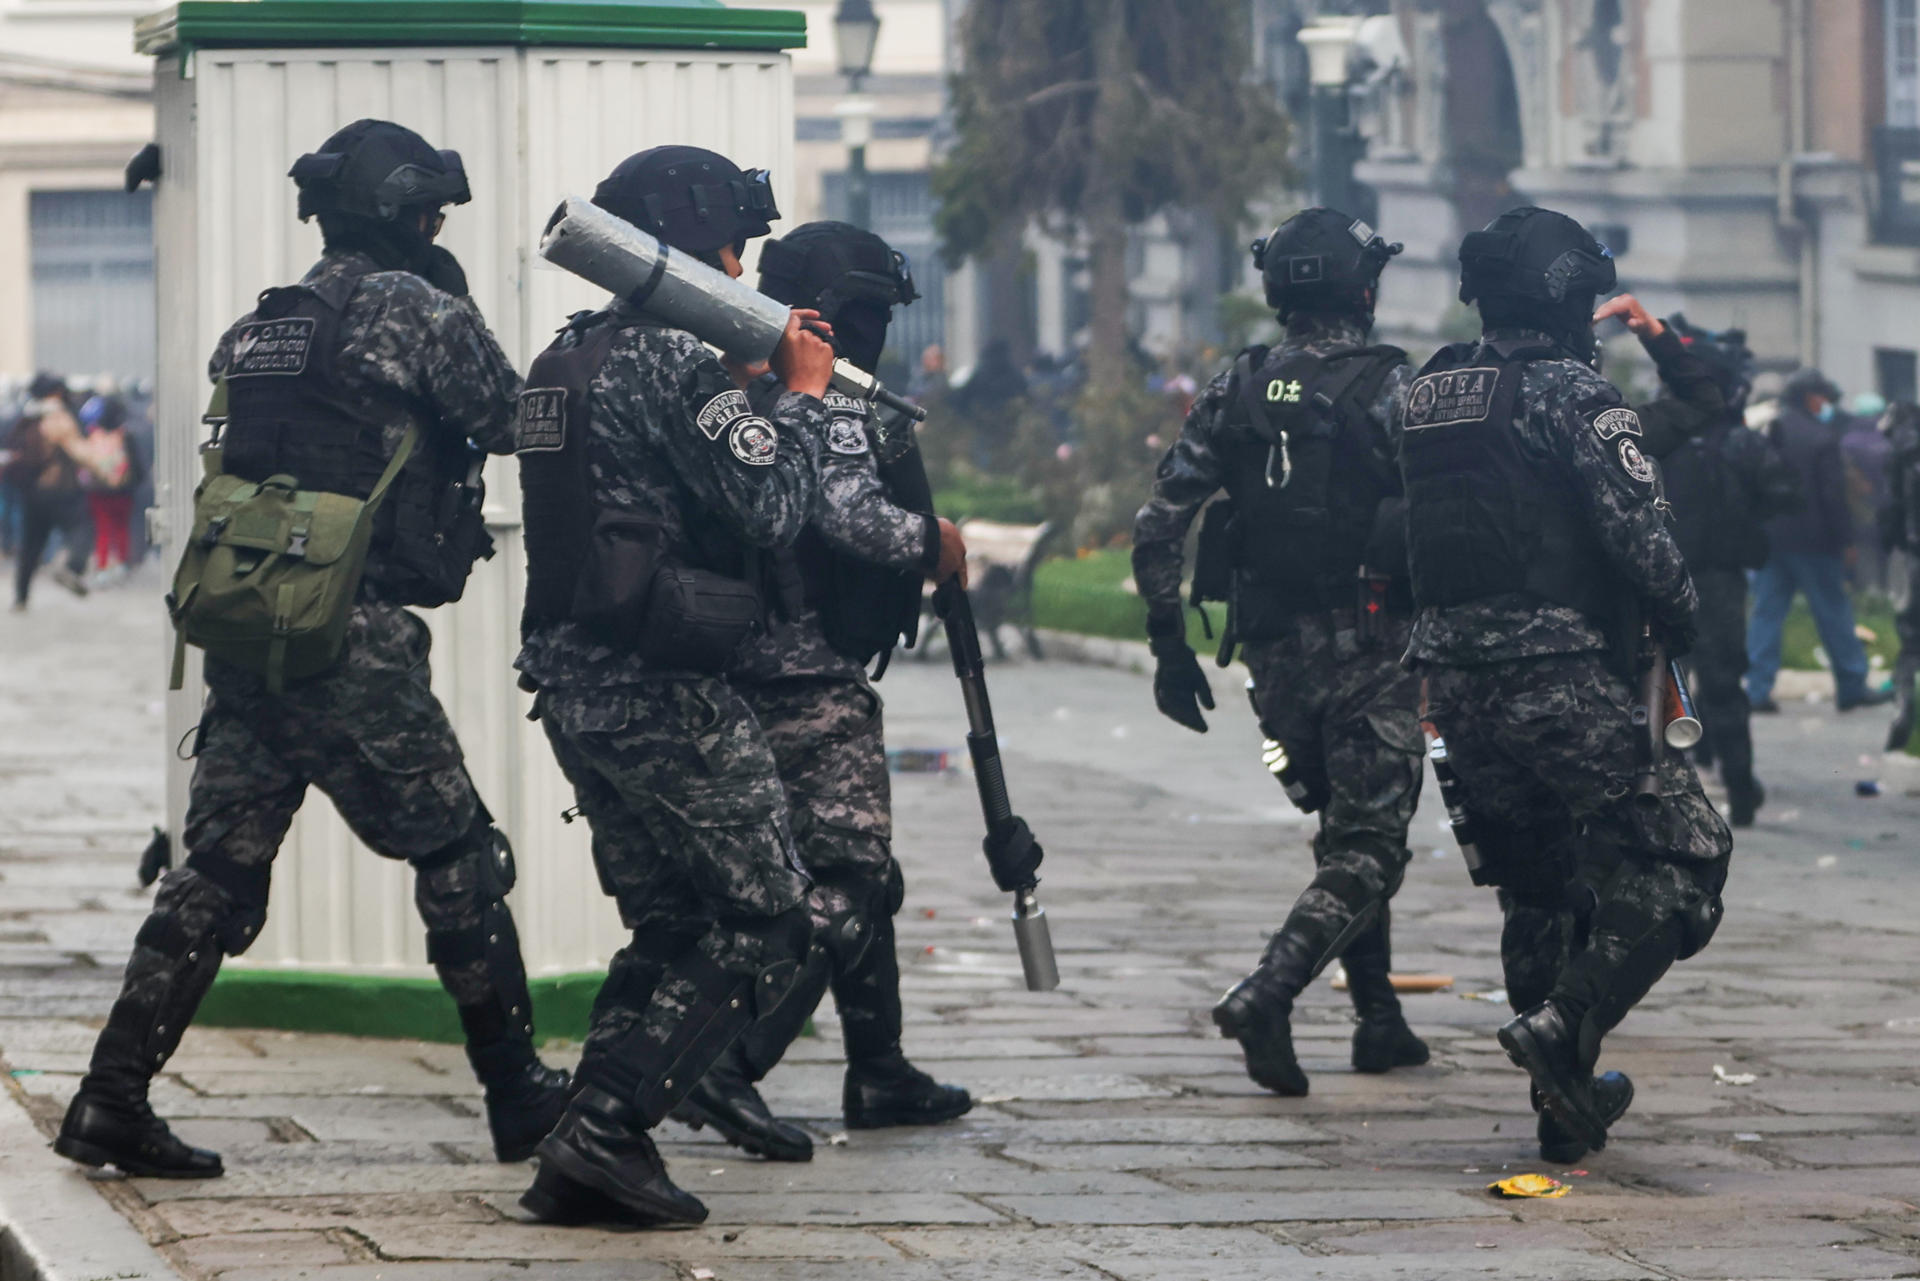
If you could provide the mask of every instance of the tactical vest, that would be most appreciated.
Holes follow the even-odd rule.
[[[382,425],[409,414],[426,419],[420,443],[375,516],[366,576],[386,601],[431,608],[460,598],[474,561],[493,555],[481,511],[485,491],[479,473],[484,455],[440,425],[430,408],[395,388],[350,392],[339,381],[340,321],[363,272],[327,278],[317,286],[297,285],[267,290],[260,295],[254,319],[238,327],[225,376],[227,419],[221,440],[223,472],[254,482],[290,473],[302,488],[366,499],[389,461]]]
[[[1625,598],[1620,582],[1585,519],[1585,505],[1571,478],[1549,463],[1533,460],[1523,452],[1515,426],[1515,401],[1527,363],[1550,357],[1554,349],[1544,345],[1460,343],[1440,349],[1410,387],[1401,457],[1408,507],[1408,534],[1413,596],[1421,608],[1453,606],[1513,592],[1577,609],[1598,623],[1614,618]]]
[[[1673,535],[1689,567],[1707,570],[1757,569],[1767,562],[1769,547],[1765,523],[1758,518],[1748,480],[1735,472],[1724,451],[1732,430],[1746,430],[1724,421],[1707,429],[1662,459],[1662,474],[1673,515]]]
[[[1354,608],[1361,569],[1390,581],[1388,605],[1403,613],[1410,607],[1403,543],[1398,536],[1400,477],[1368,412],[1390,372],[1405,360],[1405,352],[1389,346],[1353,347],[1324,355],[1249,348],[1235,365],[1232,415],[1251,429],[1224,450],[1225,487],[1233,507],[1233,635],[1239,642],[1277,639],[1299,613]]]
[[[922,597],[922,576],[914,570],[902,570],[860,559],[830,545],[810,523],[794,547],[807,602],[819,614],[828,643],[839,655],[863,666],[879,657],[875,678],[883,674],[897,644],[913,645],[917,637]],[[825,399],[830,413],[862,425],[885,493],[896,506],[926,516],[933,512],[932,492],[911,423],[898,415],[876,421],[865,402],[831,391]]]
[[[531,366],[518,405],[515,436],[523,500],[523,534],[528,560],[522,630],[566,620],[582,623],[610,645],[639,653],[656,666],[723,671],[741,642],[766,626],[764,599],[772,598],[788,613],[798,605],[798,575],[782,575],[770,555],[714,528],[698,528],[691,512],[684,538],[673,538],[655,518],[596,505],[589,468],[592,385],[622,331],[644,321],[601,313],[580,313]]]

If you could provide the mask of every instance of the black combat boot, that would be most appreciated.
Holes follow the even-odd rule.
[[[873,912],[870,943],[832,976],[831,986],[842,1021],[842,1033],[848,1061],[843,1092],[843,1116],[849,1128],[864,1129],[944,1123],[966,1114],[974,1104],[967,1089],[940,1083],[908,1062],[901,1048],[903,1025],[895,936],[890,914]]]
[[[1213,1008],[1212,1019],[1223,1035],[1240,1040],[1249,1077],[1261,1086],[1285,1097],[1303,1097],[1309,1093],[1309,1080],[1297,1061],[1291,1038],[1290,1017],[1294,997],[1311,981],[1316,957],[1307,956],[1308,945],[1283,930],[1272,937],[1261,965],[1229,990]]]
[[[1375,922],[1349,946],[1343,958],[1351,997],[1359,1021],[1352,1042],[1352,1064],[1357,1072],[1383,1073],[1396,1067],[1419,1066],[1429,1061],[1429,1047],[1408,1027],[1390,980],[1389,910],[1383,905]]]
[[[698,1130],[709,1124],[732,1145],[772,1161],[809,1162],[814,1154],[811,1138],[803,1129],[774,1117],[754,1086],[759,1077],[753,1072],[739,1040],[708,1069],[704,1077],[672,1112],[673,1118]]]
[[[641,1226],[698,1224],[709,1216],[705,1204],[673,1183],[647,1131],[647,1122],[638,1107],[594,1086],[581,1088],[558,1126],[537,1146],[540,1168],[534,1184],[520,1199],[520,1204],[542,1222],[575,1223],[598,1220],[615,1213],[621,1221]],[[593,1193],[611,1203],[610,1207],[595,1199]]]
[[[1750,827],[1754,823],[1758,809],[1765,803],[1765,789],[1757,780],[1750,778],[1743,783],[1729,782],[1728,787],[1728,821],[1731,827]]]
[[[1538,1115],[1537,1136],[1541,1160],[1566,1166],[1589,1153],[1589,1146],[1571,1133],[1544,1107],[1537,1087],[1530,1087],[1531,1105]],[[1609,1071],[1593,1077],[1592,1093],[1609,1129],[1628,1109],[1634,1096],[1632,1081],[1623,1073]]]
[[[90,1167],[115,1166],[129,1176],[178,1179],[216,1178],[224,1174],[222,1158],[215,1152],[190,1146],[173,1134],[165,1122],[156,1116],[144,1097],[132,1100],[90,1095],[83,1090],[71,1102],[53,1146],[57,1154]]]
[[[1545,1002],[1512,1019],[1498,1031],[1497,1039],[1512,1061],[1528,1072],[1546,1110],[1551,1113],[1569,1139],[1585,1144],[1589,1150],[1601,1150],[1606,1144],[1608,1117],[1596,1094],[1591,1068],[1583,1063],[1577,1036],[1553,1002]]]
[[[530,1159],[540,1141],[550,1133],[565,1113],[570,1093],[571,1080],[567,1070],[548,1067],[539,1060],[529,1042],[508,1041],[485,1046],[468,1046],[468,1058],[485,1090],[486,1114],[497,1160],[507,1164]]]
[[[940,1083],[912,1065],[896,1045],[886,1054],[849,1060],[843,1093],[843,1114],[849,1129],[869,1129],[909,1125],[929,1125],[950,1121],[968,1112],[974,1104],[967,1089]]]
[[[258,927],[254,918],[235,916],[233,898],[191,866],[174,870],[162,881],[153,912],[137,934],[122,990],[95,1045],[88,1070],[68,1110],[53,1145],[58,1154],[93,1168],[111,1164],[131,1176],[185,1179],[220,1177],[224,1172],[219,1154],[183,1143],[154,1112],[148,1101],[149,1082],[176,1050],[219,969],[224,954],[218,931],[229,923],[237,938],[250,939]]]

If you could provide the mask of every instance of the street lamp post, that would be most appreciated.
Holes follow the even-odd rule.
[[[840,0],[834,19],[834,32],[840,72],[848,79],[849,95],[839,108],[843,139],[848,145],[848,221],[857,227],[869,228],[872,220],[870,180],[866,162],[866,151],[871,138],[872,102],[859,93],[862,83],[870,72],[881,21],[869,0]]]
[[[1359,34],[1360,19],[1349,17],[1324,17],[1300,30],[1298,38],[1307,51],[1312,95],[1312,193],[1316,204],[1354,213],[1355,206],[1352,167],[1355,156],[1355,141],[1350,118],[1349,83],[1349,56]]]

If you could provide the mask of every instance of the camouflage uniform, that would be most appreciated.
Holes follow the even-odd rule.
[[[785,793],[801,861],[817,884],[814,907],[819,954],[773,1019],[763,1021],[741,1040],[746,1060],[758,1079],[777,1062],[831,983],[850,1060],[875,1057],[898,1046],[902,1021],[892,919],[905,896],[901,870],[891,851],[890,782],[886,763],[881,698],[861,667],[829,646],[817,612],[808,607],[747,648],[727,678],[755,713],[772,749]],[[938,562],[940,543],[935,520],[894,505],[880,478],[867,428],[831,395],[838,409],[820,457],[820,498],[810,527],[828,546],[868,562],[903,570],[928,571]],[[837,921],[850,921],[859,938],[837,939]]]
[[[634,940],[616,955],[596,1007],[577,1079],[584,1085],[638,1103],[648,1126],[664,1117],[744,1025],[688,1015],[716,1004],[742,1010],[743,991],[769,1011],[785,992],[807,943],[807,880],[798,862],[775,756],[751,707],[728,682],[712,674],[654,669],[636,651],[610,646],[577,621],[529,623],[517,665],[539,688],[536,710],[593,833],[593,852],[602,887],[615,901]],[[711,430],[701,411],[740,395],[726,370],[692,335],[615,313],[620,330],[590,386],[589,471],[594,507],[645,520],[662,531],[664,553],[699,564],[703,547],[782,547],[796,538],[816,502],[819,442],[827,425],[821,401],[777,388]],[[743,423],[774,448],[751,455],[734,446]]]
[[[356,835],[379,855],[417,864],[416,901],[431,942],[473,935],[489,911],[508,948],[439,947],[438,972],[469,1028],[471,1050],[505,1041],[530,1046],[531,1022],[510,914],[475,874],[472,856],[492,852],[491,821],[464,766],[460,745],[428,681],[429,634],[422,621],[382,592],[387,560],[376,540],[348,627],[343,655],[335,666],[272,695],[259,676],[210,658],[204,663],[209,698],[198,733],[184,838],[189,857],[163,880],[84,1086],[144,1099],[147,1079],[172,1053],[225,955],[237,955],[251,945],[265,917],[272,863],[310,784],[327,795]],[[337,368],[342,388],[374,405],[379,391],[404,391],[416,408],[389,411],[382,432],[390,452],[408,429],[459,433],[493,454],[512,448],[512,406],[521,381],[469,299],[451,297],[410,272],[377,270],[363,254],[329,250],[301,283],[315,286],[344,275],[361,275],[340,320]],[[223,335],[209,365],[215,379],[226,369],[235,334],[251,313]]]
[[[1444,737],[1477,819],[1511,830],[1541,831],[1544,815],[1569,818],[1578,832],[1577,877],[1593,891],[1591,914],[1567,910],[1564,892],[1502,893],[1509,918],[1502,951],[1515,1008],[1547,987],[1592,1063],[1602,1035],[1618,1023],[1674,959],[1702,946],[1727,870],[1732,835],[1705,797],[1690,762],[1666,752],[1658,772],[1662,804],[1650,811],[1634,803],[1638,756],[1627,683],[1608,667],[1606,636],[1579,610],[1513,592],[1419,613],[1407,657],[1428,679],[1429,716]],[[1681,398],[1648,406],[1624,429],[1620,394],[1590,367],[1569,359],[1534,359],[1524,365],[1512,422],[1522,451],[1570,476],[1608,563],[1649,606],[1654,622],[1687,633],[1698,601],[1680,553],[1664,522],[1655,474],[1636,452],[1615,448],[1612,437],[1658,425],[1662,443],[1723,411],[1717,390],[1678,342],[1647,344]],[[1490,331],[1487,340],[1548,345],[1551,339],[1528,331]]]
[[[1889,506],[1883,514],[1883,543],[1904,552],[1909,583],[1906,604],[1894,618],[1901,647],[1893,679],[1899,707],[1887,750],[1901,750],[1913,731],[1913,685],[1920,672],[1920,418],[1910,406],[1895,407],[1886,430],[1892,449],[1889,470],[1891,492]]]
[[[1410,855],[1405,837],[1418,801],[1422,774],[1417,680],[1400,665],[1410,620],[1388,619],[1376,640],[1361,642],[1351,609],[1296,614],[1289,635],[1242,646],[1262,731],[1283,745],[1291,761],[1325,786],[1328,797],[1313,844],[1316,873],[1275,937],[1296,940],[1315,958],[1324,956],[1360,911],[1379,903],[1377,920],[1343,949],[1351,971],[1376,961],[1383,976],[1389,947],[1388,903],[1401,884]],[[1152,612],[1179,612],[1183,546],[1192,519],[1225,481],[1225,457],[1252,429],[1233,412],[1230,370],[1216,377],[1198,398],[1176,442],[1159,466],[1151,496],[1135,520],[1134,577]],[[1305,351],[1318,355],[1365,345],[1366,333],[1357,323],[1297,318],[1276,354]],[[1412,372],[1402,363],[1388,374],[1367,413],[1388,456]]]

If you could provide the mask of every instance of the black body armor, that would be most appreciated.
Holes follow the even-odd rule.
[[[765,600],[771,598],[790,614],[798,603],[798,578],[773,556],[730,535],[692,526],[681,540],[651,517],[595,505],[589,470],[592,384],[623,329],[640,321],[601,313],[580,313],[530,367],[516,416],[516,452],[521,474],[524,537],[529,564],[521,630],[562,621],[581,622],[609,645],[636,652],[654,666],[712,672],[725,670],[742,642],[766,626]]]
[[[1514,426],[1515,402],[1526,363],[1553,355],[1550,346],[1473,343],[1446,346],[1431,359],[1410,388],[1401,460],[1409,510],[1407,527],[1414,599],[1420,608],[1451,606],[1516,592],[1577,609],[1602,626],[1614,618],[1626,598],[1617,575],[1585,520],[1583,503],[1568,477],[1523,453]]]
[[[1769,553],[1769,538],[1749,486],[1724,456],[1730,432],[1745,429],[1723,421],[1692,438],[1661,461],[1666,492],[1672,504],[1674,537],[1689,567],[1707,570],[1758,569],[1766,563]]]
[[[1367,411],[1388,374],[1406,358],[1397,347],[1356,347],[1327,355],[1248,349],[1235,365],[1235,412],[1253,430],[1223,458],[1228,498],[1232,506],[1231,533],[1215,538],[1233,557],[1231,636],[1242,642],[1276,639],[1299,613],[1355,608],[1361,573],[1387,582],[1387,606],[1404,614],[1410,607],[1400,515],[1400,478]]]
[[[797,541],[794,548],[808,604],[818,612],[826,639],[837,654],[863,666],[877,658],[881,661],[875,677],[883,673],[896,645],[912,646],[917,639],[922,599],[922,574],[860,559],[831,546],[810,524]],[[930,516],[933,505],[931,489],[911,422],[895,415],[876,422],[864,402],[830,391],[825,402],[834,413],[863,423],[881,481],[891,502],[905,510]]]
[[[359,275],[327,280],[320,288],[298,285],[267,290],[259,298],[255,319],[239,328],[225,375],[227,420],[222,439],[222,470],[254,482],[282,473],[294,475],[300,488],[367,498],[390,458],[382,423],[409,413],[426,419],[420,444],[376,514],[366,575],[384,600],[426,608],[458,600],[475,561],[492,556],[493,546],[482,517],[481,451],[440,428],[427,407],[395,389],[356,394],[341,386],[337,371],[340,321]]]

